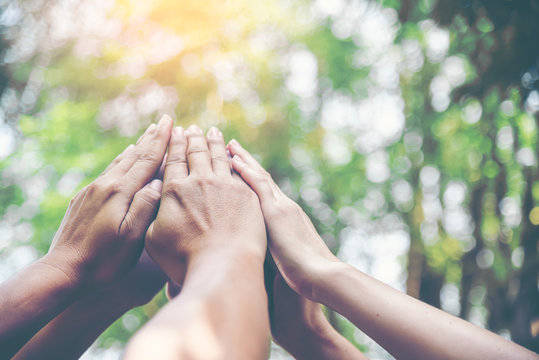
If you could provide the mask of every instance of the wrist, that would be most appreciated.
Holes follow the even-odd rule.
[[[53,273],[63,284],[66,289],[70,289],[76,291],[83,290],[85,287],[85,282],[81,270],[82,266],[71,260],[70,257],[63,255],[57,252],[50,252],[38,260],[35,264],[44,266],[47,268],[49,273]]]
[[[207,267],[211,268],[215,271],[217,269],[228,272],[232,272],[248,268],[262,268],[263,263],[265,258],[265,254],[242,247],[236,246],[236,247],[225,244],[227,245],[216,247],[208,247],[190,256],[187,261],[186,268],[188,274]]]
[[[248,252],[241,251],[237,249],[227,248],[221,248],[217,249],[207,249],[208,251],[200,252],[190,258],[187,264],[187,270],[184,283],[182,286],[182,294],[197,294],[197,296],[203,294],[213,294],[216,292],[226,291],[243,286],[264,288],[263,277],[263,258]]]
[[[327,301],[328,296],[327,292],[328,285],[337,277],[342,276],[342,273],[346,271],[348,265],[335,257],[332,259],[325,260],[320,262],[305,273],[299,284],[299,294],[308,299],[321,304],[328,306]]]

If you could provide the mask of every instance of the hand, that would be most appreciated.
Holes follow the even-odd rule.
[[[85,288],[99,286],[116,280],[135,264],[142,251],[144,235],[148,226],[153,219],[160,197],[160,181],[156,180],[146,185],[153,178],[161,163],[171,134],[172,120],[166,116],[161,119],[158,125],[152,124],[134,146],[129,147],[113,161],[109,167],[93,182],[82,190],[71,200],[67,212],[46,256],[40,261],[61,270],[75,283]]]
[[[254,158],[236,141],[232,140],[228,145],[228,150],[233,157],[232,166],[251,187],[257,193],[260,203],[269,237],[268,247],[275,261],[277,267],[289,286],[299,294],[317,302],[312,286],[322,272],[334,263],[339,261],[331,252],[316,231],[310,220],[299,206],[285,195],[275,183],[268,172],[264,170]]]
[[[266,239],[263,219],[256,194],[238,177],[232,176],[222,134],[215,128],[210,129],[206,140],[201,129],[193,125],[184,132],[180,127],[175,128],[170,139],[167,161],[165,168],[162,199],[157,217],[148,230],[146,241],[146,248],[151,257],[156,261],[169,277],[177,283],[182,285],[188,263],[203,254],[214,253],[241,255],[257,258],[262,265],[266,249]]]

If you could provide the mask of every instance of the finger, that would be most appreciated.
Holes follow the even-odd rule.
[[[164,172],[166,163],[168,158],[168,154],[169,153],[165,154],[162,162],[158,171],[156,178],[158,179],[163,180],[164,176]],[[169,143],[170,145],[170,142]]]
[[[213,127],[207,132],[207,142],[211,158],[212,168],[214,173],[218,176],[230,176],[230,164],[224,142],[223,135],[217,128]]]
[[[188,167],[186,154],[187,146],[187,139],[182,127],[177,127],[173,130],[169,145],[168,153],[164,171],[164,182],[167,183],[174,179],[184,178],[188,176]]]
[[[243,179],[257,194],[261,202],[275,200],[275,194],[273,188],[271,184],[273,181],[269,177],[269,175],[266,175],[260,171],[258,171],[249,166],[237,155],[235,155],[232,160],[232,165],[235,171],[238,172]]]
[[[159,202],[161,197],[162,183],[160,180],[156,179],[146,185],[136,193],[126,214],[120,226],[120,236],[124,237],[127,242],[135,242],[142,241],[149,225],[154,219],[158,209]]]
[[[186,131],[185,134],[187,138],[187,158],[189,170],[189,174],[200,175],[206,176],[212,174],[211,158],[206,140],[201,129],[195,125],[191,125]]]
[[[107,167],[102,173],[101,175],[105,175],[108,171],[114,167],[122,160],[133,150],[135,146],[132,144],[130,144],[127,148],[123,150],[123,152],[118,155]]]
[[[227,147],[230,153],[233,157],[236,155],[240,156],[243,161],[248,165],[253,168],[259,170],[265,170],[252,155],[248,151],[244,149],[238,141],[233,138],[229,143]]]
[[[282,193],[281,189],[278,186],[273,180],[271,176],[259,163],[248,151],[243,148],[239,142],[234,139],[229,142],[227,149],[233,157],[237,156],[241,160],[249,167],[260,174],[261,177],[266,178],[274,193],[275,194]]]
[[[147,140],[149,135],[153,136],[156,131],[157,125],[152,123],[139,138],[135,144],[135,145],[131,152],[120,161],[117,165],[114,170],[111,174],[111,176],[120,176],[125,174],[132,166],[136,160],[141,148],[141,142],[146,139]]]
[[[110,171],[111,176],[123,176],[127,184],[136,192],[154,177],[163,159],[170,138],[172,127],[172,119],[165,115],[159,122],[158,126],[150,127],[144,137],[131,153],[118,164],[115,168]]]

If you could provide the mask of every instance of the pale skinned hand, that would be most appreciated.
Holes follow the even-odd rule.
[[[256,194],[238,177],[231,174],[230,165],[221,132],[215,128],[210,129],[206,138],[201,129],[193,125],[185,131],[180,127],[174,129],[170,140],[164,174],[162,199],[157,217],[148,230],[146,238],[146,248],[151,257],[155,260],[168,276],[177,283],[182,284],[186,269],[191,260],[203,254],[217,252],[253,256],[263,262],[266,249],[266,240],[264,222]]]
[[[164,116],[158,125],[152,124],[134,146],[129,147],[113,161],[109,167],[93,182],[84,188],[72,199],[59,229],[54,238],[48,254],[40,261],[61,270],[75,283],[86,288],[110,283],[126,273],[138,260],[144,245],[144,235],[148,226],[154,217],[159,202],[161,186],[159,179],[148,184],[153,178],[161,165],[171,133],[172,121],[169,116]]]
[[[233,168],[258,195],[268,234],[268,247],[279,271],[290,287],[299,294],[317,302],[316,296],[313,292],[312,283],[327,266],[339,261],[331,252],[318,234],[310,220],[301,208],[283,193],[273,180],[270,175],[235,139],[228,144],[228,150],[233,157],[232,162]]]

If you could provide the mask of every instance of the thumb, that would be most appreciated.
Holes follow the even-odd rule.
[[[158,209],[161,196],[162,184],[161,180],[155,179],[138,191],[135,195],[127,213],[120,227],[120,234],[126,237],[126,241],[139,241],[143,239],[150,224],[154,219]]]

